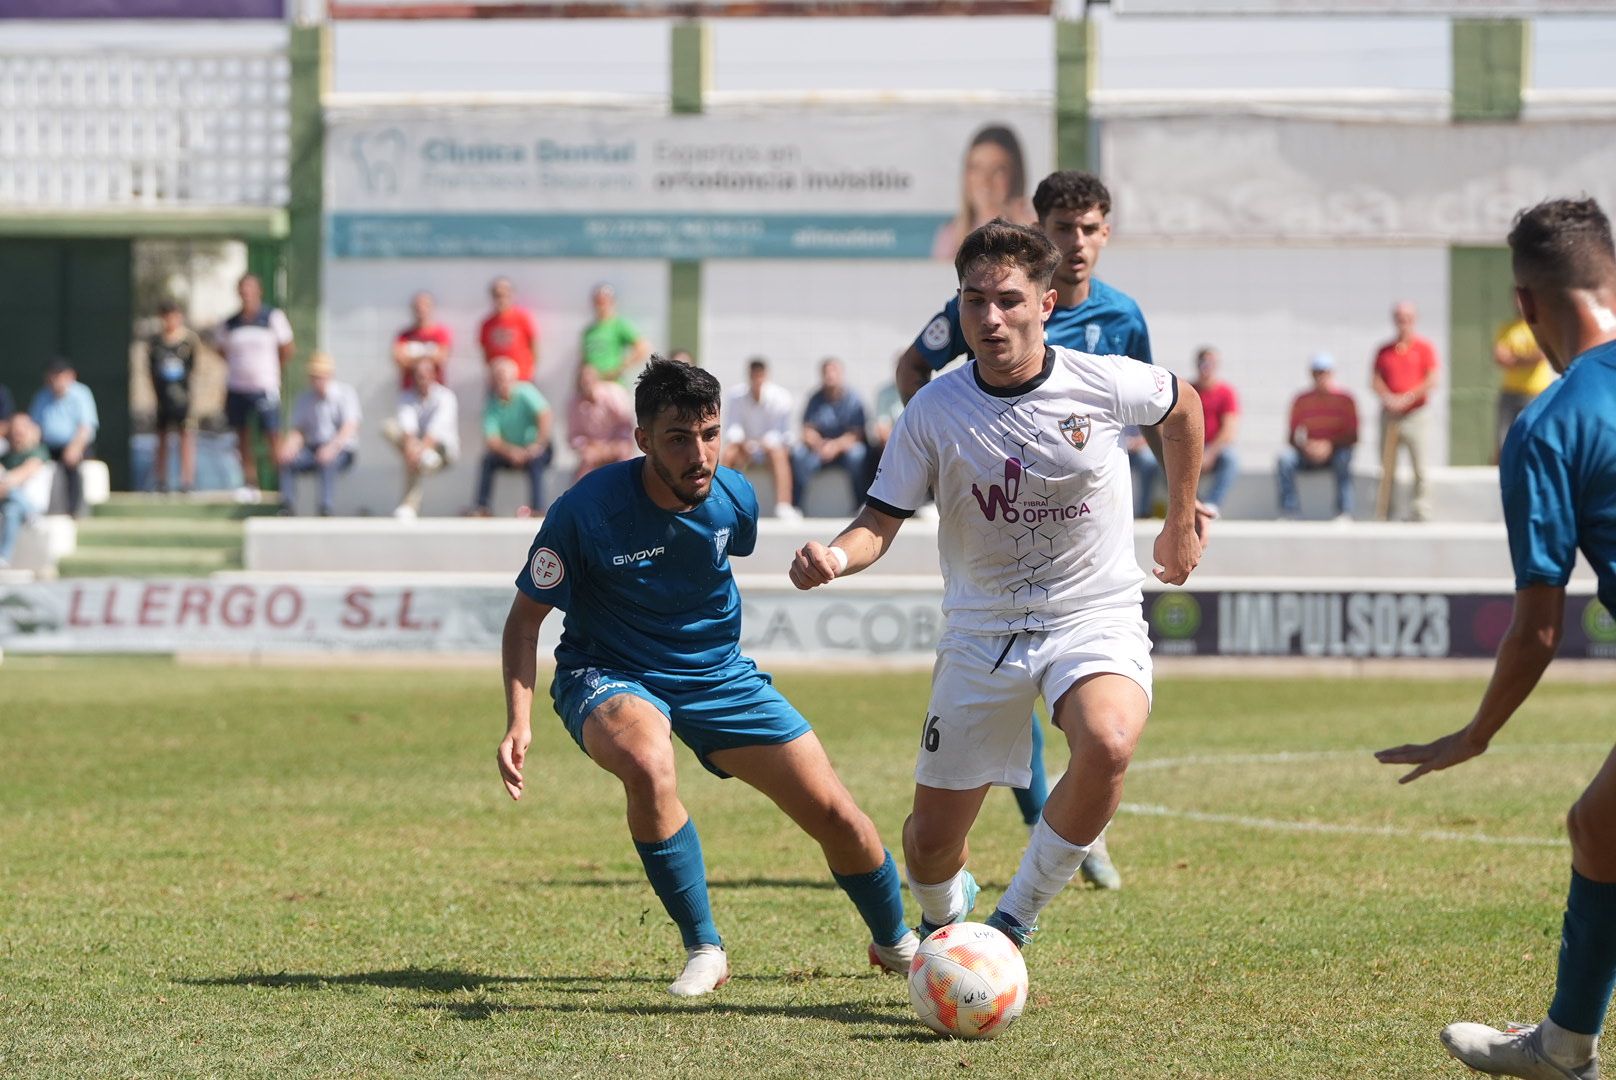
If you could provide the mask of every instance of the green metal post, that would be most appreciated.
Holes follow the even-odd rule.
[[[1498,373],[1492,359],[1492,347],[1498,330],[1515,316],[1510,258],[1507,247],[1454,247],[1449,252],[1450,321],[1448,359],[1450,462],[1455,465],[1483,465],[1492,463],[1495,451],[1495,412],[1498,389]]]
[[[1455,19],[1452,23],[1452,117],[1457,122],[1507,122],[1519,119],[1522,110],[1523,91],[1528,79],[1529,23],[1518,19]]]
[[[303,361],[319,345],[322,259],[323,255],[323,160],[324,140],[323,99],[329,84],[330,54],[328,31],[324,25],[293,27],[289,41],[291,132],[290,193],[288,210],[289,233],[285,247],[286,290],[284,306],[296,340],[296,359],[287,390],[293,390],[302,383]]]
[[[704,111],[706,93],[710,84],[711,62],[710,29],[703,21],[688,21],[673,24],[671,36],[671,68],[670,107],[674,115],[698,115]],[[688,349],[701,362],[702,265],[700,261],[676,260],[669,263],[667,350]]]
[[[1056,39],[1056,86],[1055,121],[1056,167],[1063,170],[1072,169],[1092,170],[1097,165],[1090,112],[1095,66],[1095,38],[1093,25],[1087,18],[1079,20],[1060,20],[1055,23]]]

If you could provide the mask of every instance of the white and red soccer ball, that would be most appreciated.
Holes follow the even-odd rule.
[[[923,1024],[939,1034],[975,1039],[996,1038],[1022,1014],[1028,991],[1027,969],[1019,949],[1001,931],[981,923],[956,923],[937,930],[920,945],[909,973],[909,991],[912,1004]]]

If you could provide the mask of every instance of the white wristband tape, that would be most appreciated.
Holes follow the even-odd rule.
[[[848,556],[844,549],[833,546],[828,548],[828,552],[836,564],[836,573],[838,577],[845,572],[848,564]]]

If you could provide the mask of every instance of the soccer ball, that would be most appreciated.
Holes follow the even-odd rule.
[[[1019,950],[1001,931],[981,923],[956,923],[937,930],[920,945],[909,973],[910,1000],[922,1022],[936,1033],[964,1038],[985,1039],[997,1037],[1021,1015],[1029,988],[1026,966]]]

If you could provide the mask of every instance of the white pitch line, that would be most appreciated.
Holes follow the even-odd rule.
[[[1118,809],[1127,813],[1274,831],[1412,839],[1441,842],[1465,842],[1496,846],[1554,848],[1565,848],[1567,841],[1534,837],[1503,836],[1436,830],[1407,829],[1391,826],[1367,826],[1320,822],[1287,820],[1183,810],[1152,804],[1122,803]]]
[[[1271,831],[1410,839],[1439,842],[1475,843],[1496,846],[1552,848],[1563,849],[1567,843],[1565,839],[1513,836],[1494,836],[1476,833],[1277,819],[1177,809],[1157,804],[1122,803],[1118,810],[1131,814],[1169,818]],[[1293,751],[1253,754],[1199,755],[1139,760],[1130,765],[1130,772],[1213,765],[1281,764],[1336,759],[1373,759],[1370,750],[1335,750],[1331,751]],[[1604,743],[1538,744],[1511,746],[1498,752],[1513,754],[1526,752],[1608,750]]]

